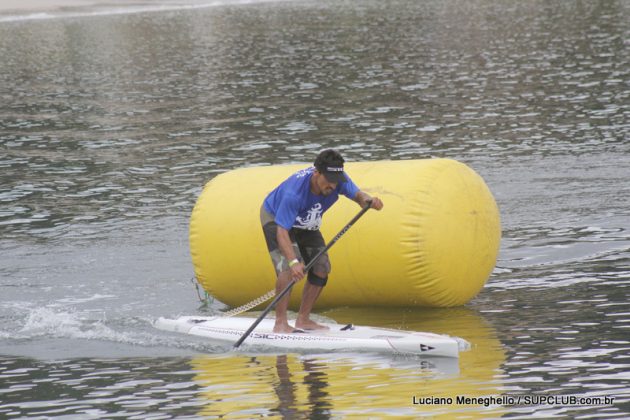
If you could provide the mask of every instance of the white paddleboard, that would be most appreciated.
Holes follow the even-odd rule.
[[[361,326],[323,323],[331,329],[293,333],[273,333],[274,319],[264,319],[249,336],[243,344],[249,347],[253,345],[289,350],[293,349],[339,351],[371,351],[457,358],[460,350],[468,349],[468,343],[464,339],[424,332],[416,332]],[[256,318],[242,317],[217,317],[183,316],[176,319],[159,318],[154,324],[157,329],[194,335],[224,342],[235,343],[256,320]]]

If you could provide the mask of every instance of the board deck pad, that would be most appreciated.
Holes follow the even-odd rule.
[[[466,341],[460,338],[426,332],[417,332],[344,324],[321,323],[329,327],[329,330],[319,330],[288,333],[273,333],[274,319],[264,319],[244,342],[242,346],[263,346],[288,350],[369,351],[403,354],[415,354],[423,356],[458,358],[460,351],[468,349],[469,345]],[[219,317],[183,316],[176,319],[160,318],[155,322],[155,327],[162,330],[199,336],[222,342],[235,343],[257,319],[249,317]]]

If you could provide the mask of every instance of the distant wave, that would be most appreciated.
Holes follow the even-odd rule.
[[[22,14],[0,14],[0,23],[13,22],[19,22],[33,20],[41,20],[61,18],[91,17],[100,16],[133,14],[170,11],[208,8],[220,6],[253,4],[257,3],[286,2],[291,0],[216,0],[201,3],[179,4],[163,4],[159,5],[151,4],[142,5],[132,4],[128,6],[121,5],[111,6],[106,5],[102,6],[78,7],[69,9],[43,12],[42,11]]]

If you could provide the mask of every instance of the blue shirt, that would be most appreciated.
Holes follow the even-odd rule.
[[[278,225],[288,230],[295,228],[311,230],[319,230],[323,215],[338,199],[340,193],[353,200],[360,190],[346,174],[347,182],[338,184],[330,195],[316,195],[311,192],[310,184],[315,168],[311,167],[297,172],[291,176],[270,193],[264,201],[264,209],[271,214]]]

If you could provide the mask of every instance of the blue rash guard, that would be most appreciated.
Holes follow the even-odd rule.
[[[297,172],[291,176],[270,193],[264,201],[264,207],[266,211],[273,215],[277,224],[286,229],[296,228],[310,230],[318,230],[321,224],[323,214],[337,201],[340,193],[353,200],[359,191],[359,189],[346,174],[347,182],[338,184],[335,190],[328,196],[312,194],[309,184],[316,168],[312,167]]]

